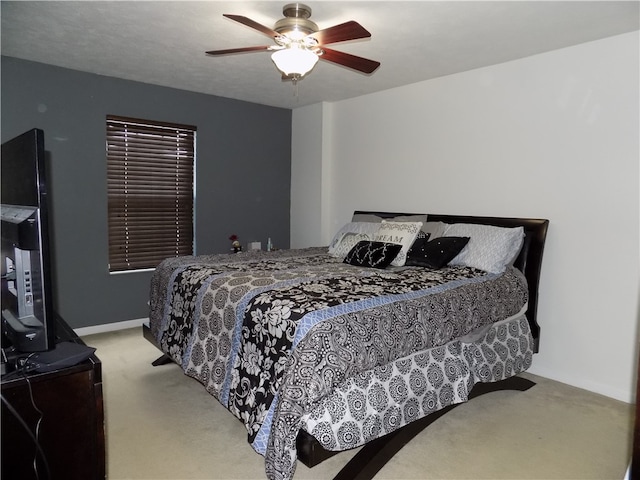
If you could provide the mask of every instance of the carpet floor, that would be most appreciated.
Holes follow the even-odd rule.
[[[522,374],[538,383],[526,392],[505,391],[486,394],[456,408],[435,422],[403,448],[376,476],[376,480],[427,479],[576,479],[623,480],[630,458],[633,414],[632,405],[530,374]],[[159,356],[159,351],[142,337],[141,328],[84,336],[86,344],[97,348],[97,354],[102,362],[108,478],[113,480],[154,479],[205,479],[234,480],[265,479],[263,457],[254,452],[246,440],[246,432],[242,424],[208,394],[200,383],[184,374],[176,364],[152,367],[150,363]],[[298,462],[294,480],[331,479],[358,450],[341,453],[311,469]]]

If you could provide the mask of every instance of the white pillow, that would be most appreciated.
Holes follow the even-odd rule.
[[[342,227],[334,236],[329,246],[328,253],[335,257],[343,259],[355,244],[362,240],[373,240],[379,229],[381,223],[365,222],[349,222]]]
[[[473,267],[493,273],[501,273],[517,258],[524,240],[524,227],[507,228],[488,225],[470,224],[451,224],[446,227],[444,236],[455,237],[470,237],[469,241],[465,247],[449,264]]]
[[[409,250],[422,226],[424,222],[403,222],[383,221],[379,225],[379,229],[373,240],[389,243],[393,243],[402,245],[402,249],[391,263],[394,266],[402,266],[405,264],[407,251]]]

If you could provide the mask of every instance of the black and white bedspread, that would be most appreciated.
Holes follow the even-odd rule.
[[[268,478],[292,478],[296,464],[296,436],[301,427],[315,436],[326,449],[351,449],[447,405],[462,402],[477,381],[496,381],[519,373],[530,366],[532,353],[529,327],[523,313],[527,303],[527,284],[521,272],[511,267],[501,274],[493,274],[467,267],[448,267],[437,271],[413,267],[381,270],[350,266],[328,255],[326,247],[272,252],[261,252],[168,259],[157,268],[151,284],[150,329],[162,349],[245,424],[251,446],[265,457]]]

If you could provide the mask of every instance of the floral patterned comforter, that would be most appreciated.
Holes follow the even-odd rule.
[[[266,469],[268,478],[291,478],[295,469],[295,436],[306,418],[341,385],[353,378],[437,347],[446,345],[458,338],[520,313],[528,301],[525,278],[514,268],[498,275],[466,267],[451,267],[436,271],[419,268],[373,269],[347,265],[328,255],[326,247],[272,252],[258,252],[168,259],[158,267],[152,279],[150,301],[150,327],[162,350],[181,365],[186,374],[199,380],[207,390],[245,424],[251,446],[266,457]]]

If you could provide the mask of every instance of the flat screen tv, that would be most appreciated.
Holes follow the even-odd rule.
[[[39,129],[33,129],[1,145],[1,254],[2,334],[17,352],[40,352],[53,349],[55,345],[55,317],[53,305],[50,238],[49,240],[49,212],[45,163],[44,132]]]

